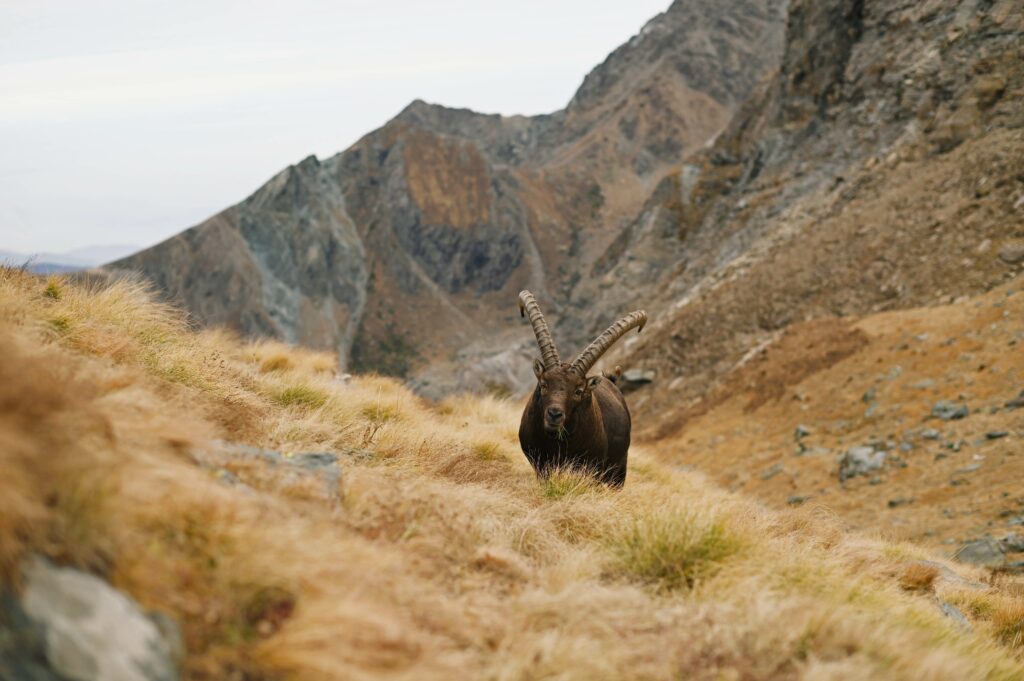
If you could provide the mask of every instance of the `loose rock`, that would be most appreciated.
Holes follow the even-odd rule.
[[[871,446],[859,446],[850,449],[841,456],[839,463],[839,479],[841,483],[853,477],[866,474],[872,471],[883,469],[886,455],[884,451],[877,451]]]
[[[621,380],[634,386],[646,385],[652,383],[655,379],[657,375],[657,371],[652,369],[632,368],[622,373]]]
[[[1017,241],[1004,245],[1000,250],[998,254],[999,259],[1008,264],[1018,264],[1024,262],[1024,241]]]
[[[987,537],[967,542],[954,554],[954,558],[962,562],[978,565],[1001,565],[1004,561],[1004,555],[999,544],[992,537]]]
[[[971,624],[964,614],[957,608],[953,605],[939,598],[937,602],[943,614],[948,618],[952,620],[963,629],[967,631],[972,630]]]
[[[1005,406],[1010,409],[1024,408],[1024,390],[1022,390],[1020,394],[1016,397],[1008,401]]]
[[[958,405],[950,401],[943,400],[936,403],[933,407],[931,413],[932,416],[944,420],[957,420],[965,418],[969,415],[969,408],[965,405]]]
[[[1000,546],[1004,552],[1013,553],[1024,552],[1024,536],[1014,532],[1007,535],[1002,539],[1000,541]]]

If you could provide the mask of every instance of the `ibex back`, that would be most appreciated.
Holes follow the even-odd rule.
[[[636,311],[619,320],[598,337],[571,363],[562,363],[538,304],[527,290],[519,295],[520,314],[529,316],[542,356],[533,363],[537,385],[524,411],[519,432],[520,445],[538,475],[545,476],[556,467],[571,466],[587,470],[604,482],[622,487],[626,476],[631,427],[631,417],[626,403],[613,378],[586,375],[599,358],[620,338],[632,328],[642,329],[647,319],[645,311]]]

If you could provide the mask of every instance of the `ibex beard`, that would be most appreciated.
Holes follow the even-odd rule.
[[[627,404],[616,384],[617,374],[606,376],[586,376],[600,357],[620,338],[633,328],[642,329],[648,319],[644,311],[635,311],[619,320],[600,335],[571,363],[561,362],[555,345],[538,304],[529,290],[519,294],[520,313],[530,319],[542,356],[533,363],[537,384],[524,410],[519,432],[520,445],[538,475],[544,477],[556,468],[571,467],[588,471],[598,479],[613,486],[623,486],[626,477],[631,428],[631,417]]]

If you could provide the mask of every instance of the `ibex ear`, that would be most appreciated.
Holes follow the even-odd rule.
[[[541,359],[534,359],[533,368],[534,372],[538,380],[542,375],[544,371],[544,365]]]
[[[595,376],[587,377],[586,384],[586,391],[592,391],[603,379],[603,377],[599,375]]]

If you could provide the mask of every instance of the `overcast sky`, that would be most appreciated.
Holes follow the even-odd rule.
[[[437,0],[245,0],[0,0],[0,250],[61,251],[93,244],[126,243],[148,246],[196,223],[247,196],[277,171],[311,153],[329,157],[388,120],[414,99],[505,114],[549,112],[563,107],[588,71],[668,5],[670,0]]]

